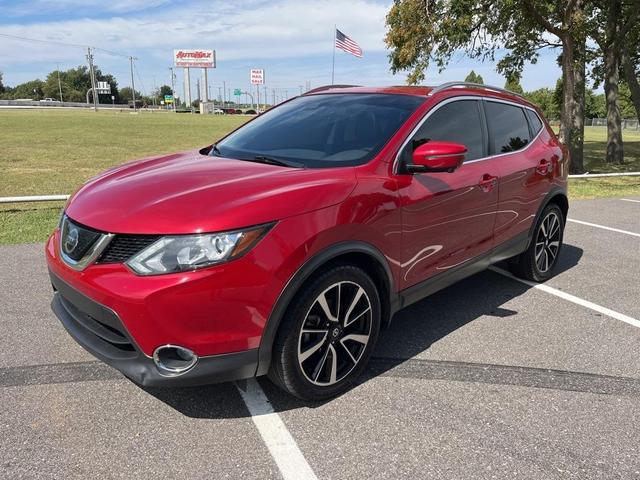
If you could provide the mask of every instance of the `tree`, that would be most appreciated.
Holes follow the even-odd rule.
[[[596,0],[592,2],[589,14],[593,20],[590,24],[589,31],[590,36],[594,39],[598,47],[596,54],[601,60],[601,65],[595,68],[594,72],[597,82],[603,78],[607,109],[607,145],[606,162],[616,164],[622,164],[624,160],[623,149],[619,88],[622,50],[623,43],[627,43],[625,38],[635,25],[638,12],[638,4],[634,9],[623,8],[623,0]]]
[[[554,99],[554,91],[548,88],[541,88],[536,90],[524,93],[524,96],[527,100],[536,105],[541,109],[546,119],[551,120],[555,120],[559,119],[559,106]]]
[[[467,76],[464,81],[467,82],[479,84],[484,84],[484,82],[483,78],[480,74],[476,74],[472,69],[471,71]]]
[[[0,70],[0,94],[3,94],[5,92],[5,88],[3,84],[3,74]]]
[[[25,99],[40,100],[44,98],[43,91],[44,82],[38,79],[20,84],[11,89],[11,99]]]
[[[518,94],[524,94],[524,91],[520,83],[520,74],[516,73],[508,75],[504,87],[505,89]]]
[[[119,96],[120,102],[118,103],[128,103],[128,102],[133,100],[132,91],[131,87],[123,87],[123,88],[119,90]],[[135,91],[136,100],[141,100],[142,102],[142,95],[139,91]]]
[[[621,51],[621,63],[623,72],[623,76],[629,89],[629,96],[635,110],[635,115],[640,121],[640,86],[638,69],[640,65],[640,22],[636,22],[630,29],[624,42],[622,42]]]
[[[495,60],[495,54],[504,49],[508,53],[497,63],[498,72],[508,75],[521,72],[526,62],[536,63],[540,49],[551,48],[562,48],[561,62],[564,82],[560,138],[568,146],[571,157],[571,171],[578,173],[583,171],[585,52],[586,40],[584,0],[570,0],[563,2],[552,0],[396,0],[387,16],[388,31],[385,40],[391,51],[390,56],[391,71],[410,70],[407,81],[413,84],[422,80],[428,67],[433,63],[441,70],[445,68],[454,54],[462,49],[470,58]]]

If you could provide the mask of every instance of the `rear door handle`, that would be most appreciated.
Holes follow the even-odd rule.
[[[493,176],[489,174],[484,174],[479,181],[479,185],[482,191],[486,193],[490,192],[497,184],[498,180],[498,176]]]
[[[546,175],[550,173],[553,169],[553,165],[552,162],[546,159],[541,159],[543,160],[540,160],[536,169],[537,173],[541,175]]]

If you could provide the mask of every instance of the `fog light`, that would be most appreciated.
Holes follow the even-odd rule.
[[[163,375],[175,376],[184,374],[196,364],[198,357],[195,353],[190,350],[183,347],[172,345],[166,345],[157,348],[153,354],[153,359],[157,367]]]

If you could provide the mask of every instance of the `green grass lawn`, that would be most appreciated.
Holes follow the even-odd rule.
[[[108,167],[138,158],[200,147],[211,143],[245,121],[249,117],[231,116],[205,116],[164,112],[145,112],[134,114],[128,111],[85,111],[84,110],[0,110],[0,134],[3,142],[0,151],[0,196],[72,193],[85,181]],[[58,218],[62,202],[53,203],[0,205],[0,244],[42,241],[53,228]],[[640,171],[640,132],[624,132],[626,165],[611,168],[603,162],[606,143],[606,127],[586,127],[585,168],[592,173],[607,171]],[[571,180],[570,191],[571,198],[588,198],[606,196],[640,195],[640,177],[608,179]]]

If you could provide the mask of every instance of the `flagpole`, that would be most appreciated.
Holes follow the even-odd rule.
[[[335,84],[334,83],[335,63],[335,54],[336,36],[337,26],[338,25],[334,24],[334,28],[333,49],[332,70],[332,76],[331,85]]]

